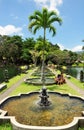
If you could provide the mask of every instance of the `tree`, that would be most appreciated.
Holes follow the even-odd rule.
[[[14,38],[13,39],[13,35],[12,37],[10,36],[9,36],[5,35],[7,36],[3,35],[5,36],[0,37],[0,57],[3,61],[4,62],[8,64],[11,62],[15,63],[15,60],[17,62],[18,53],[20,49],[19,48],[17,44],[15,44],[15,41],[18,42],[18,40]]]
[[[21,59],[24,65],[26,63],[27,64],[32,63],[32,57],[30,56],[32,56],[30,52],[32,51],[30,50],[34,50],[35,42],[33,38],[27,38],[23,41],[22,48],[21,52],[22,50]]]
[[[33,63],[35,66],[36,68],[37,63],[37,59],[39,55],[38,51],[34,50],[30,50],[30,53],[32,57]]]
[[[30,64],[32,60],[30,51],[28,50],[30,49],[24,48],[22,51],[21,59],[23,62],[23,64],[27,63],[25,64]]]
[[[50,32],[54,33],[52,35],[53,37],[56,33],[56,29],[53,25],[54,22],[58,22],[60,25],[62,23],[62,19],[59,17],[58,16],[56,12],[55,11],[51,11],[49,12],[47,8],[43,8],[42,12],[38,11],[35,11],[34,14],[29,17],[30,23],[28,27],[30,31],[34,33],[34,35],[37,31],[38,30],[42,28],[44,31],[44,33],[43,40],[44,38],[43,43],[43,55],[42,68],[43,66],[42,71],[42,75],[43,73],[42,77],[42,81],[44,81],[44,54],[45,46],[46,34],[46,30],[49,29],[49,33]]]
[[[84,58],[84,46],[82,47],[83,55],[83,60]],[[83,61],[83,73],[84,71],[84,59]]]
[[[38,53],[38,58],[40,58],[40,62],[42,62],[43,60],[43,53],[44,53],[44,62],[46,60],[48,52],[49,52],[50,47],[50,43],[46,40],[45,41],[45,50],[43,50],[44,45],[43,44],[43,40],[45,40],[41,37],[39,37],[36,42],[35,47],[35,49]],[[43,51],[44,51],[44,52],[43,52]]]
[[[4,54],[7,56],[4,56],[8,58],[6,59],[13,60],[11,61],[15,63],[15,64],[19,63],[21,54],[22,46],[23,42],[21,36],[16,35],[14,36],[9,36],[11,37],[8,36],[5,41],[4,44],[5,48],[4,46],[5,51],[4,52],[6,51],[7,54]]]
[[[32,38],[26,38],[23,43],[23,48],[34,49],[35,44],[35,40]]]

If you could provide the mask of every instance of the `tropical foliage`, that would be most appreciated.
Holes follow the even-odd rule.
[[[44,32],[43,41],[41,40],[43,44],[42,47],[43,53],[43,57],[44,59],[44,54],[45,48],[46,42],[45,44],[46,40],[46,31],[48,28],[49,32],[52,32],[53,33],[53,37],[56,33],[56,29],[53,25],[54,22],[58,22],[60,25],[62,23],[62,19],[59,17],[58,16],[56,12],[52,11],[48,11],[48,9],[47,8],[43,8],[42,12],[38,11],[35,11],[34,14],[29,17],[30,23],[28,27],[30,31],[31,31],[35,34],[37,31],[38,30],[42,28]]]
[[[81,61],[84,61],[84,47],[83,45],[81,53],[78,53],[67,50],[61,50],[59,45],[56,42],[55,44],[51,43],[47,38],[46,40],[46,30],[49,30],[47,31],[52,32],[52,36],[53,36],[57,33],[56,32],[55,22],[59,23],[61,26],[62,20],[60,17],[58,17],[57,13],[53,11],[49,11],[45,8],[43,8],[42,12],[38,11],[35,11],[33,15],[29,16],[29,18],[30,22],[28,27],[30,31],[31,31],[35,34],[39,29],[43,29],[44,34],[41,36],[39,35],[37,39],[35,39],[31,37],[25,38],[27,39],[22,39],[22,37],[17,35],[13,36],[9,36],[5,35],[4,36],[0,35],[0,66],[1,70],[0,72],[1,74],[0,79],[1,77],[3,72],[1,72],[2,70],[2,68],[6,68],[13,65],[14,66],[16,66],[13,68],[18,68],[18,66],[25,65],[30,66],[28,65],[34,64],[35,66],[38,65],[40,65],[44,59],[46,64],[51,63],[52,63],[59,66],[60,65],[73,65],[71,64],[79,65],[80,62],[83,65]]]
[[[6,64],[13,64],[17,65],[28,64],[28,65],[33,63],[34,64],[35,57],[37,60],[37,65],[40,64],[41,60],[40,62],[41,57],[42,45],[43,42],[40,42],[44,39],[43,38],[39,36],[38,39],[34,40],[34,38],[28,38],[24,40],[19,36],[4,36],[0,36],[0,66],[4,66]],[[46,64],[50,61],[55,64],[60,64],[69,65],[67,64],[71,65],[77,61],[80,62],[84,60],[84,53],[81,52],[81,53],[74,52],[66,50],[60,50],[60,48],[56,42],[56,44],[50,43],[47,39],[45,43],[46,45],[45,50],[46,60]],[[16,38],[18,37],[18,39]]]

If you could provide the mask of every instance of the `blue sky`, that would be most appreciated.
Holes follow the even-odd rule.
[[[43,31],[41,30],[36,33],[36,35],[33,35],[30,31],[29,33],[28,26],[29,22],[28,17],[36,10],[42,10],[43,7],[47,7],[49,10],[53,10],[57,11],[58,15],[63,19],[63,22],[61,26],[57,23],[56,23],[53,25],[57,28],[57,32],[56,36],[52,37],[52,33],[47,33],[46,37],[51,43],[55,44],[57,43],[60,47],[62,49],[68,49],[74,51],[80,51],[84,45],[84,42],[81,41],[84,39],[84,0],[0,0],[0,34],[3,35],[20,35],[24,38],[34,37],[35,39],[39,37],[41,35],[43,35]]]

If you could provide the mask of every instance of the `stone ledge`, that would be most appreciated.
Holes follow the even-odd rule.
[[[21,124],[18,122],[16,120],[14,116],[5,116],[7,112],[2,110],[0,110],[0,123],[2,123],[8,121],[10,122],[12,126],[12,130],[78,130],[79,126],[80,128],[84,128],[84,117],[74,117],[73,121],[70,123],[66,125],[60,126],[49,127],[51,126],[48,127],[44,126],[33,126]],[[82,97],[74,96],[69,95],[71,94],[64,94],[60,93],[61,95],[65,95],[66,96],[67,95],[71,97],[76,97],[81,99],[84,100]],[[27,94],[20,94],[17,96],[13,96],[16,97],[16,98],[21,95],[25,96]],[[57,93],[59,92],[55,92],[53,93]],[[11,98],[13,97],[9,97],[7,98]],[[35,93],[37,92],[32,92]],[[49,92],[52,93],[54,92]],[[27,93],[30,94],[32,93]],[[4,98],[4,100],[3,103],[5,100]]]
[[[0,117],[0,122],[5,122],[9,121],[10,122],[12,126],[12,130],[78,130],[78,126],[79,127],[83,128],[84,126],[84,117],[74,117],[73,121],[67,125],[59,126],[55,127],[51,127],[37,126],[33,126],[25,125],[21,124],[16,121],[15,117],[9,116],[7,117]]]
[[[0,84],[0,91],[7,87],[7,85],[5,84]]]

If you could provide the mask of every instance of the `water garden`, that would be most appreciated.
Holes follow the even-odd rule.
[[[47,9],[43,9],[43,15],[39,15],[41,13],[36,11],[33,16],[32,14],[30,17],[30,21],[29,30],[33,30],[33,26],[35,27],[33,31],[34,31],[35,34],[40,25],[41,26],[43,27],[44,31],[44,38],[40,37],[38,41],[39,41],[37,45],[36,43],[35,49],[39,50],[39,56],[36,51],[30,50],[30,53],[29,53],[24,49],[24,52],[20,59],[15,57],[10,58],[5,56],[2,61],[5,63],[1,64],[4,71],[3,70],[4,78],[0,84],[4,83],[8,86],[6,88],[1,90],[0,92],[1,96],[6,92],[11,89],[12,91],[9,91],[8,96],[4,97],[3,100],[0,100],[0,125],[1,129],[12,130],[50,130],[83,130],[84,128],[84,98],[82,94],[83,91],[84,93],[84,70],[82,62],[81,63],[81,68],[80,72],[77,71],[78,74],[80,74],[77,79],[72,76],[69,72],[72,65],[76,64],[77,67],[80,62],[75,62],[78,59],[74,59],[74,64],[73,61],[72,63],[71,56],[67,60],[67,56],[72,53],[67,51],[61,52],[61,55],[66,54],[66,58],[65,56],[64,59],[59,60],[59,56],[55,55],[53,56],[54,53],[50,53],[50,49],[48,54],[47,56],[47,51],[51,48],[46,40],[46,30],[49,26],[50,27],[50,31],[52,31],[54,36],[55,32],[55,28],[51,27],[51,23],[57,21],[60,25],[62,21],[53,11],[49,13]],[[17,63],[18,63],[15,71],[13,72],[16,72],[14,76],[10,77],[10,75],[7,65],[8,67],[8,59],[13,66]],[[46,23],[47,19],[46,15],[50,16],[55,14],[55,18],[51,17],[50,22]],[[27,46],[28,42],[26,40],[22,48],[25,48],[31,46],[30,44]],[[56,52],[60,52],[59,48],[56,44]],[[74,87],[78,87],[82,92],[77,91]],[[15,40],[16,37],[12,37],[9,41]],[[24,61],[25,66],[20,66],[23,62],[21,61]],[[55,48],[53,45],[51,52]],[[35,64],[31,65],[29,64],[33,62]],[[27,56],[27,52],[29,56],[30,54],[30,57],[28,57]],[[19,48],[20,47],[21,47],[19,43],[18,41]],[[12,90],[13,87],[15,87],[15,89]],[[82,53],[82,58],[84,54]],[[42,16],[42,19],[39,17]],[[73,54],[76,55],[77,57],[77,54]],[[32,61],[31,58],[32,55]],[[16,41],[18,40],[17,38]],[[33,43],[32,45],[33,48]]]
[[[79,94],[75,91],[72,89],[70,90],[69,86],[65,83],[66,84],[56,85],[55,83],[48,85],[42,89],[42,85],[30,83],[25,83],[25,79],[24,82],[14,91],[10,94],[10,96],[3,101],[2,102],[0,106],[1,110],[3,110],[5,111],[5,115],[2,111],[3,114],[0,115],[4,115],[5,120],[4,122],[3,117],[1,122],[3,122],[2,124],[5,122],[10,122],[9,120],[11,116],[15,116],[15,120],[20,123],[22,124],[25,129],[24,125],[30,126],[47,126],[45,127],[52,126],[57,127],[56,130],[58,127],[56,126],[62,126],[61,128],[61,130],[63,126],[69,124],[73,121],[74,117],[79,117],[82,119],[84,107],[83,98],[80,98]],[[53,79],[55,78],[54,74],[51,71],[51,67],[49,70],[47,68],[45,74],[45,79],[46,81],[46,76],[48,76],[48,79],[53,77]],[[36,79],[36,74],[39,78],[40,81],[42,76],[38,76],[39,68],[36,68],[33,74],[28,78],[31,79]],[[31,73],[32,70],[28,70],[27,72]],[[71,93],[72,91],[72,96],[67,93]],[[12,79],[7,84],[9,85]],[[27,74],[22,74],[22,76],[26,75]],[[78,125],[76,127],[78,130]],[[83,84],[82,82],[82,84],[80,83],[82,86]],[[63,91],[60,89],[64,89]],[[57,73],[59,73],[58,70]],[[28,94],[26,93],[27,91],[28,93]],[[50,128],[53,129],[53,127]],[[15,78],[18,76],[14,77]],[[23,94],[18,94],[21,93]],[[47,87],[47,91],[46,89]],[[28,91],[29,89],[29,93]],[[8,120],[7,118],[8,116]],[[33,127],[32,129],[34,129]],[[36,129],[38,129],[37,127]],[[72,78],[73,80],[73,77]],[[75,95],[77,96],[74,96]],[[17,128],[18,130],[18,127]]]

